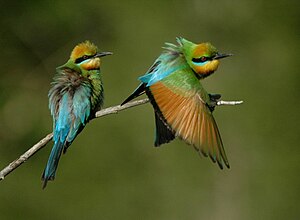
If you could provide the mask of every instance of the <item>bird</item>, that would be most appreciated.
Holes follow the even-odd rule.
[[[100,66],[101,62],[100,58],[112,54],[111,52],[99,52],[98,47],[94,44],[87,40],[75,46],[71,53],[69,60],[64,64],[56,68],[56,72],[48,94],[49,100],[49,107],[53,120],[53,139],[54,143],[42,176],[43,184],[43,188],[46,188],[48,180],[54,180],[59,161],[62,153],[65,153],[76,137],[90,120],[94,117],[96,111],[100,110],[103,104],[103,84],[101,76]]]
[[[218,127],[212,113],[217,103],[221,96],[220,94],[209,94],[202,85],[201,81],[216,71],[219,65],[221,59],[231,56],[233,54],[222,54],[209,42],[196,44],[181,37],[176,37],[177,44],[165,43],[164,50],[144,75],[139,77],[140,84],[129,97],[120,104],[123,105],[135,98],[145,93],[148,97],[153,107],[154,111],[156,128],[154,145],[157,147],[163,144],[168,143],[177,137],[195,148],[198,152],[206,157],[209,156],[214,163],[216,162],[222,170],[224,164],[230,168]]]

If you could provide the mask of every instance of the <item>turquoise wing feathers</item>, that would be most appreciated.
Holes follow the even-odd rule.
[[[44,181],[44,188],[46,185],[48,180],[54,180],[56,171],[60,157],[63,151],[65,152],[68,147],[90,119],[92,106],[91,105],[91,97],[92,89],[88,84],[84,82],[85,79],[81,78],[76,72],[70,69],[64,69],[58,71],[57,75],[50,91],[49,92],[49,106],[53,120],[53,135],[54,145],[51,152],[45,169],[42,178]],[[75,81],[78,85],[74,86]]]
[[[53,137],[54,145],[52,149],[44,171],[42,177],[44,183],[43,188],[45,188],[49,180],[54,180],[56,172],[61,154],[66,152],[66,151],[76,137],[83,129],[89,120],[93,118],[97,110],[101,109],[103,102],[103,86],[100,68],[101,62],[100,58],[112,54],[111,52],[99,52],[98,47],[89,41],[85,41],[78,44],[72,50],[69,60],[63,65],[57,68],[56,69],[56,73],[53,79],[52,85],[48,95],[49,97],[49,106],[51,114],[53,118]]]
[[[167,43],[164,49],[165,49],[163,53],[156,59],[154,63],[149,69],[146,74],[138,78],[143,83],[145,83],[147,87],[148,87],[165,78],[174,72],[178,71],[179,70],[186,69],[188,66],[186,62],[185,61],[184,57],[181,56],[182,53],[181,48],[173,44]]]

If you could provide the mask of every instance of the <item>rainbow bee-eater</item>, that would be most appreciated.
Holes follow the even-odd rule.
[[[54,144],[52,149],[45,169],[42,176],[42,180],[44,181],[43,188],[47,186],[47,181],[54,180],[60,157],[63,151],[65,153],[67,149],[89,121],[90,119],[94,117],[95,112],[100,109],[103,103],[103,85],[101,77],[100,66],[101,62],[99,58],[113,53],[109,52],[99,52],[97,46],[88,41],[79,44],[74,48],[68,61],[63,65],[56,68],[56,73],[53,79],[52,86],[49,92],[49,106],[51,114],[53,118],[53,138]]]
[[[217,49],[210,43],[205,43],[195,44],[183,38],[177,38],[178,45],[167,43],[161,55],[156,59],[154,63],[145,74],[138,79],[142,82],[138,87],[122,104],[122,105],[145,92],[154,108],[156,125],[155,146],[159,146],[172,140],[176,137],[178,137],[191,145],[205,156],[209,156],[213,162],[217,162],[220,168],[223,169],[223,162],[229,169],[229,165],[218,128],[212,113],[220,95],[211,95],[204,89],[200,81],[215,72],[219,65],[221,59],[229,56],[232,54],[224,54],[218,53]]]

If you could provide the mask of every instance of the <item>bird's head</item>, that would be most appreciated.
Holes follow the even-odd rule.
[[[89,71],[90,70],[95,70],[100,68],[101,60],[100,62],[100,57],[113,54],[110,52],[98,52],[98,47],[89,41],[85,41],[77,45],[73,50],[70,57],[70,60],[81,69]]]
[[[229,57],[227,56],[232,56],[232,54],[224,54],[218,53],[217,49],[210,43],[209,42],[205,43],[195,44],[182,38],[178,38],[178,42],[181,44],[183,51],[184,57],[185,55],[186,60],[189,65],[199,77],[199,78],[203,78],[210,75],[211,74],[215,71],[216,71],[218,67],[220,62],[219,60],[222,58]]]

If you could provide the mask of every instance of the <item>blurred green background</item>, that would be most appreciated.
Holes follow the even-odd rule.
[[[217,72],[202,83],[208,91],[222,94],[223,100],[244,100],[244,105],[232,107],[226,106],[218,107],[214,113],[220,129],[231,167],[222,171],[208,159],[201,157],[189,146],[178,140],[158,148],[153,148],[154,132],[154,120],[152,107],[148,104],[130,109],[120,113],[93,120],[77,138],[66,155],[62,156],[56,179],[43,191],[40,178],[53,143],[51,143],[6,178],[0,185],[0,219],[7,219],[161,219],[224,219],[228,220],[253,219],[299,219],[300,195],[299,100],[299,1],[253,1],[249,0],[233,1],[182,1],[176,0],[128,1],[122,3],[115,1],[22,1],[0,1],[0,68],[0,168],[3,168],[51,131],[52,127],[47,95],[54,72],[55,67],[66,62],[73,47],[78,43],[87,39],[92,41],[104,51],[113,51],[115,55],[103,58],[102,74],[105,85],[105,107],[118,104],[138,85],[137,77],[144,73],[160,53],[164,42],[175,42],[175,36],[182,36],[194,42],[210,41],[222,52],[234,53],[234,57],[223,60]]]

